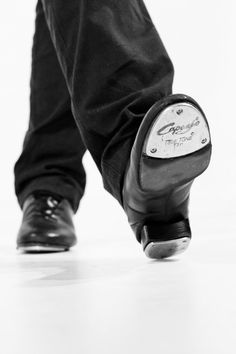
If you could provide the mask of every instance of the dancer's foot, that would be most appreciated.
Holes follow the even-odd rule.
[[[23,207],[23,219],[17,238],[17,249],[27,252],[52,252],[65,251],[76,244],[77,240],[76,239],[75,231],[72,219],[73,211],[69,202],[65,199],[52,195],[48,193],[37,192],[30,195],[25,201]]]
[[[197,103],[189,97],[184,95],[171,95],[159,101],[151,107],[145,116],[137,134],[132,150],[124,181],[123,196],[123,204],[130,224],[138,240],[142,245],[145,253],[148,257],[156,259],[169,257],[185,250],[189,244],[191,237],[191,231],[188,216],[188,208],[190,188],[195,177],[199,176],[209,165],[211,153],[211,141],[208,123],[203,112]]]

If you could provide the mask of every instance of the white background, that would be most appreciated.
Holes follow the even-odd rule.
[[[101,179],[88,153],[84,160],[88,176],[86,193],[75,219],[79,243],[70,253],[35,255],[18,255],[15,249],[15,239],[22,217],[14,192],[13,166],[20,154],[29,115],[29,85],[35,1],[2,1],[0,3],[0,148],[0,220],[1,224],[0,245],[0,352],[6,354],[64,354],[68,351],[72,354],[127,354],[134,353],[139,354],[155,352],[162,354],[234,354],[236,350],[235,328],[236,324],[236,277],[236,242],[235,238],[236,200],[235,138],[236,134],[235,109],[236,48],[235,39],[236,28],[235,21],[236,6],[233,0],[218,1],[202,0],[147,0],[146,4],[175,66],[174,93],[187,93],[197,100],[204,109],[210,123],[213,143],[213,157],[210,167],[193,185],[190,204],[193,239],[189,250],[175,261],[153,262],[146,258],[130,229],[123,211],[116,201],[103,189]]]

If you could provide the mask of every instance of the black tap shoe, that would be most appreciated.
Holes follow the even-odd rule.
[[[184,251],[188,247],[191,237],[191,231],[188,216],[188,209],[190,189],[194,179],[206,170],[209,164],[211,155],[211,138],[207,120],[202,110],[194,100],[186,95],[179,94],[165,97],[153,105],[146,114],[139,129],[131,152],[129,164],[125,174],[123,190],[123,205],[128,217],[129,222],[146,255],[151,258],[158,259],[169,257]]]
[[[74,246],[77,242],[73,223],[72,219],[73,211],[68,201],[64,199],[47,194],[43,194],[39,192],[31,195],[25,200],[23,207],[23,219],[17,238],[17,249],[26,252],[52,252],[67,251],[70,247]]]

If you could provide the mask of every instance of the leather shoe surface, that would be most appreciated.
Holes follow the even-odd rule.
[[[165,258],[184,251],[187,247],[191,238],[191,231],[189,222],[188,211],[190,189],[195,178],[205,171],[209,164],[211,155],[211,141],[208,123],[200,106],[189,96],[179,94],[165,97],[152,106],[146,114],[138,131],[131,153],[124,180],[123,191],[123,206],[129,221],[138,241],[142,244],[144,252],[148,257],[156,259]]]
[[[65,251],[76,244],[77,242],[72,218],[74,213],[69,202],[65,199],[47,194],[33,193],[25,201],[23,207],[23,217],[21,226],[17,236],[17,249],[28,252],[48,252]]]

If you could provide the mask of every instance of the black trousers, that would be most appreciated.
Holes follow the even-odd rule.
[[[84,191],[86,178],[82,162],[82,158],[87,148],[91,154],[102,176],[105,189],[109,192],[121,203],[122,181],[129,157],[130,151],[140,124],[146,112],[158,99],[171,93],[173,78],[173,66],[146,8],[142,0],[39,0],[36,9],[35,35],[33,40],[30,109],[30,119],[23,145],[23,150],[14,167],[15,179],[15,191],[21,208],[26,197],[35,190],[44,190],[61,195],[69,200],[76,211]]]

